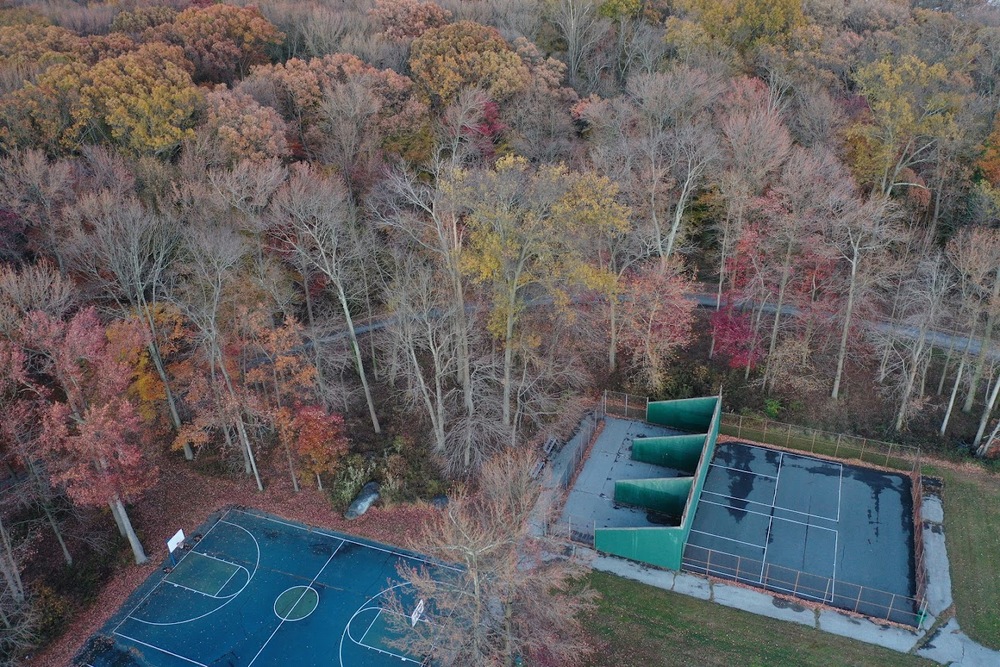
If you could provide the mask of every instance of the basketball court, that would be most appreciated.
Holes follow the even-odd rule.
[[[310,527],[251,510],[231,509],[202,527],[201,532],[188,537],[185,547],[174,552],[175,565],[151,576],[98,634],[91,638],[74,663],[84,667],[258,667],[288,665],[302,666],[391,666],[420,665],[423,657],[405,654],[391,644],[403,627],[422,621],[418,612],[401,621],[392,619],[386,599],[394,593],[407,609],[417,612],[418,604],[397,572],[397,565],[424,566],[444,574],[448,567],[390,547]]]
[[[748,584],[880,618],[914,624],[914,606],[913,517],[908,477],[743,443],[719,443],[708,472],[684,554],[684,569]]]

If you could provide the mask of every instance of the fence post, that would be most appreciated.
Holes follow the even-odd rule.
[[[860,607],[860,603],[862,596],[863,591],[863,587],[859,586],[859,590],[858,595],[854,609],[854,613],[858,613],[858,608]]]
[[[627,419],[629,418],[628,411],[628,395],[626,392],[625,396],[624,405],[625,418]]]
[[[813,435],[812,440],[810,452],[814,454],[815,454],[815,447],[817,435],[817,433],[815,429],[810,429],[813,431]]]
[[[837,439],[835,447],[835,451],[834,456],[836,457],[838,456],[840,441],[841,443],[842,434],[838,434]]]
[[[891,457],[892,449],[894,445],[894,443],[890,443],[888,451],[886,457],[885,466],[888,467],[890,466],[888,464]]]
[[[894,604],[894,600],[897,594],[893,594],[891,600],[890,598],[890,603],[887,614],[885,620],[890,620],[892,609]]]
[[[737,430],[737,436],[738,438],[742,438],[742,424],[743,416],[739,415],[738,425]]]
[[[762,441],[766,443],[767,441],[766,436],[768,420],[765,417],[764,422],[762,436]]]
[[[866,446],[867,440],[867,438],[862,438],[862,441],[861,452],[859,456],[859,460],[864,461],[864,454]]]
[[[786,441],[786,445],[785,443],[786,448],[789,447],[791,430],[791,424],[787,424]]]
[[[793,594],[797,596],[797,591],[799,580],[801,573],[801,571],[796,571],[796,576],[795,581],[793,585]]]

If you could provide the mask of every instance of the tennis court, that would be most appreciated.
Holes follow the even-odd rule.
[[[757,586],[879,618],[914,625],[917,620],[914,574],[913,513],[909,477],[742,443],[719,443],[706,478],[684,554],[683,567],[688,570]]]
[[[396,571],[400,561],[443,573],[450,568],[386,546],[306,526],[253,510],[231,509],[206,524],[188,543],[175,566],[150,577],[77,657],[75,664],[86,667],[199,667],[331,666],[393,666],[422,664],[421,656],[407,655],[391,645],[404,625],[393,621],[385,604],[390,593],[395,593],[407,609],[415,609],[417,604]]]

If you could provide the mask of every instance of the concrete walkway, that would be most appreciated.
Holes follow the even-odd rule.
[[[592,552],[588,554],[593,568],[667,590],[780,620],[810,626],[823,631],[877,645],[905,653],[914,653],[939,663],[967,667],[994,667],[1000,664],[1000,652],[988,649],[974,642],[962,633],[954,616],[944,623],[944,616],[952,612],[951,584],[943,526],[943,507],[939,498],[925,493],[922,509],[927,585],[928,617],[921,629],[913,631],[856,617],[830,609],[813,609],[760,591],[711,580],[688,573],[661,570],[623,559],[607,556]]]

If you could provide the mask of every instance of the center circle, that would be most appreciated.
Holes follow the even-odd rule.
[[[274,603],[274,613],[283,621],[291,622],[301,620],[310,615],[318,605],[319,597],[318,592],[310,586],[296,586],[283,591],[276,599]]]

